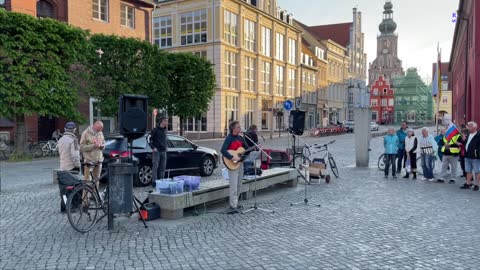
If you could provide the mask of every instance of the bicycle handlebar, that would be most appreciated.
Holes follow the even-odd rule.
[[[314,144],[314,147],[317,148],[327,147],[328,145],[332,144],[337,140],[332,140],[334,141],[331,141],[328,143],[322,145]]]

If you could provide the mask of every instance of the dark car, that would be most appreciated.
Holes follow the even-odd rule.
[[[171,177],[172,175],[189,174],[199,174],[203,176],[207,176],[211,175],[217,166],[218,162],[218,155],[215,150],[208,148],[199,146],[185,138],[175,135],[167,134],[168,145],[167,154],[167,164],[165,177]],[[147,141],[149,135],[146,135],[133,141],[132,146],[133,160],[138,163],[138,175],[134,179],[134,185],[139,186],[146,186],[152,183],[152,150]],[[106,139],[105,148],[103,152],[104,156],[104,160],[103,165],[105,169],[110,161],[115,158],[119,158],[123,161],[128,160],[130,153],[127,144],[127,139],[122,136],[111,137]]]

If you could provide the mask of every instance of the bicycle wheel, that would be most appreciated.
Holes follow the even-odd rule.
[[[385,171],[385,154],[382,154],[378,159],[377,165],[378,169],[383,171],[384,169]]]
[[[67,214],[69,222],[74,229],[79,232],[84,233],[89,232],[97,221],[98,211],[100,208],[99,201],[92,188],[86,185],[81,185],[73,190],[73,191],[69,196],[67,202]]]
[[[335,161],[332,155],[329,154],[328,157],[329,164],[331,169],[333,173],[336,177],[337,179],[339,176],[339,174],[337,166]]]
[[[38,158],[42,156],[43,154],[42,148],[40,144],[38,143],[37,143],[31,147],[30,151],[31,153],[34,158]]]

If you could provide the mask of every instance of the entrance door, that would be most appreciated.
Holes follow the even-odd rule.
[[[51,139],[52,134],[55,130],[55,117],[41,116],[39,117],[38,118],[38,141],[46,141]]]

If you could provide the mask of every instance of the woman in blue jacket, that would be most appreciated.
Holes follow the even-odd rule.
[[[391,128],[388,128],[388,134],[384,137],[385,159],[385,178],[388,178],[388,174],[390,166],[390,163],[392,166],[392,174],[393,178],[396,178],[396,168],[395,159],[397,156],[400,142],[398,137],[395,133],[395,132],[394,128],[389,127]]]

